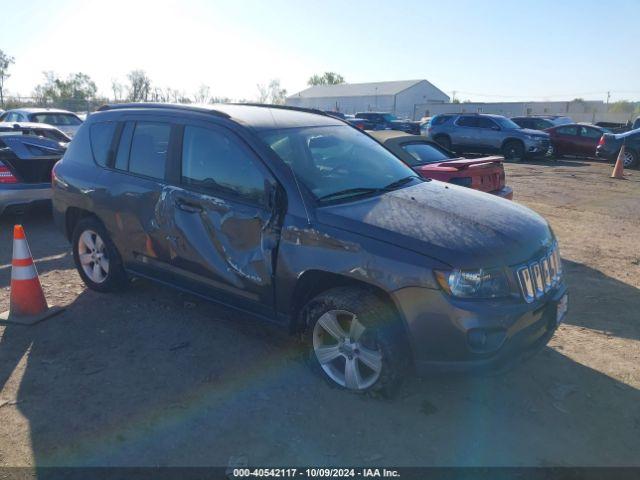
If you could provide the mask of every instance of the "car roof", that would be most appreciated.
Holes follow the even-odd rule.
[[[8,110],[4,113],[14,112],[17,113],[24,113],[28,114],[39,113],[59,113],[77,115],[70,111],[61,109],[51,108],[41,108],[31,107],[29,108],[21,108]]]
[[[0,122],[0,128],[5,130],[16,129],[22,129],[33,128],[54,130],[58,130],[57,128],[51,125],[43,123],[27,122]]]
[[[146,104],[134,104],[104,105],[97,112],[110,111],[146,111],[153,110],[159,113],[163,111],[176,113],[177,112],[201,114],[206,113],[226,118],[255,130],[269,130],[285,128],[293,128],[317,126],[328,126],[345,125],[345,122],[321,111],[276,105],[256,104],[213,104],[209,105],[189,104],[168,104],[164,103]],[[88,118],[95,118],[95,113]]]

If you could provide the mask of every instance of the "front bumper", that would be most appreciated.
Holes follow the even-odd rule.
[[[25,208],[33,204],[41,202],[50,201],[52,193],[50,183],[45,183],[41,184],[9,184],[0,186],[0,216],[9,209],[18,208]]]
[[[557,328],[556,315],[558,304],[568,291],[564,283],[560,283],[556,288],[535,302],[528,304],[518,299],[498,301],[469,301],[453,300],[440,291],[414,287],[403,288],[393,293],[406,322],[415,367],[418,374],[449,371],[499,370],[534,353],[545,346]],[[471,343],[476,332],[487,332],[487,346],[479,348]]]
[[[548,154],[551,147],[550,141],[545,140],[540,142],[535,141],[529,141],[525,142],[525,151],[528,156],[544,156]]]
[[[500,197],[503,198],[511,200],[513,199],[513,191],[511,187],[506,186],[501,189],[490,192],[492,194]]]

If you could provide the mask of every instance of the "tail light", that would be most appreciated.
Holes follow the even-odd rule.
[[[603,134],[600,138],[599,143],[598,141],[598,146],[601,146],[605,144],[605,137]]]
[[[18,183],[18,180],[4,163],[0,162],[0,184],[13,184]]]

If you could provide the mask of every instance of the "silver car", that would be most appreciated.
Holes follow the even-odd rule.
[[[73,137],[82,123],[82,121],[75,113],[68,111],[59,109],[39,108],[24,108],[9,110],[0,115],[0,122],[17,123],[21,122],[42,123],[54,126],[63,132],[69,137]]]

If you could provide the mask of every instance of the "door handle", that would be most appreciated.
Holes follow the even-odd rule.
[[[200,205],[192,203],[179,199],[175,201],[177,208],[186,212],[191,213],[199,213],[203,211],[203,207]]]

